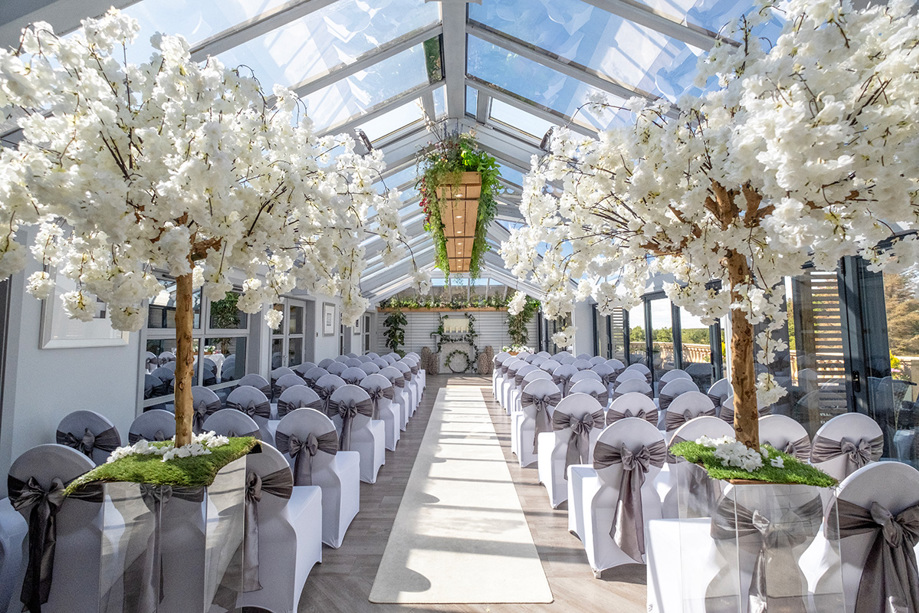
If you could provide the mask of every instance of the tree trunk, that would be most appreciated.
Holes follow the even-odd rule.
[[[191,444],[194,411],[191,387],[194,365],[194,357],[192,333],[193,329],[193,275],[189,273],[178,277],[177,282],[175,323],[176,321],[177,360],[175,376],[175,397],[176,447]]]
[[[736,439],[752,449],[759,450],[758,409],[756,394],[756,381],[754,363],[754,327],[741,310],[731,310],[731,379],[734,395],[734,426]],[[731,286],[731,302],[741,302],[741,297],[736,288],[741,285],[750,282],[751,273],[745,256],[734,250],[728,250],[727,264]]]

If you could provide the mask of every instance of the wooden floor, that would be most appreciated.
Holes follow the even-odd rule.
[[[386,464],[380,471],[376,485],[361,483],[360,512],[351,524],[340,550],[323,547],[323,563],[312,569],[298,606],[301,613],[479,612],[500,613],[523,612],[594,612],[604,610],[619,613],[638,613],[646,610],[645,566],[630,565],[606,571],[601,579],[594,578],[579,540],[567,531],[567,510],[564,504],[556,511],[550,507],[545,488],[537,483],[536,467],[521,469],[510,449],[510,419],[492,398],[490,378],[475,376],[427,376],[427,389],[416,413],[404,432],[395,452],[386,451]],[[481,387],[513,478],[520,501],[555,599],[552,604],[528,605],[486,605],[482,604],[428,605],[381,605],[369,603],[368,597],[439,389],[446,385],[468,385]]]

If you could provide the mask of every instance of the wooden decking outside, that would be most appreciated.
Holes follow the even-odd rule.
[[[537,483],[536,467],[521,469],[510,449],[510,419],[492,397],[490,378],[477,376],[427,376],[427,389],[418,410],[404,432],[395,452],[386,452],[386,462],[374,485],[361,483],[360,512],[353,522],[340,549],[323,548],[323,563],[312,569],[298,606],[301,613],[475,612],[479,613],[615,611],[619,613],[639,613],[646,610],[645,566],[631,565],[608,570],[600,580],[594,578],[579,540],[568,532],[566,504],[555,510],[550,507],[545,488]],[[545,572],[554,596],[552,604],[506,604],[382,605],[369,603],[368,598],[420,444],[438,391],[444,385],[468,385],[481,387]]]

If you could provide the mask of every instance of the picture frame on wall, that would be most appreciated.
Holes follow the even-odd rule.
[[[335,332],[335,305],[332,303],[322,303],[322,330],[323,336],[334,336]]]
[[[48,271],[55,283],[55,287],[48,299],[42,301],[39,347],[42,349],[78,348],[116,346],[127,346],[130,333],[116,330],[111,326],[110,314],[106,303],[97,300],[93,321],[85,322],[67,317],[61,303],[61,295],[77,288],[74,281],[64,276],[58,276],[53,269]]]
[[[352,335],[360,335],[362,332],[362,322],[363,318],[359,316],[352,325]]]

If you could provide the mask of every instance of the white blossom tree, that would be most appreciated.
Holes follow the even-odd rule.
[[[855,11],[847,0],[793,0],[763,5],[739,25],[734,35],[741,45],[718,44],[700,63],[700,86],[711,76],[718,76],[718,86],[697,99],[685,96],[676,108],[631,100],[635,124],[602,132],[596,141],[558,130],[548,155],[536,160],[525,181],[522,209],[527,223],[502,246],[503,259],[519,278],[533,277],[548,293],[543,305],[550,316],[568,310],[574,300],[596,299],[601,313],[638,304],[650,274],[670,274],[675,280],[664,287],[671,301],[708,320],[731,313],[731,367],[737,439],[758,449],[758,407],[774,403],[784,392],[769,374],[754,375],[754,325],[765,321],[756,358],[766,365],[781,347],[769,333],[785,324],[781,293],[772,289],[811,261],[818,269],[834,269],[842,256],[862,254],[877,268],[908,266],[916,261],[917,247],[911,233],[919,227],[919,106],[919,22],[909,1]],[[780,10],[785,26],[772,47],[761,45],[753,34],[760,19]],[[894,247],[881,251],[879,241],[894,236]],[[541,244],[545,255],[537,262],[530,256]],[[570,279],[580,280],[577,290],[571,290]]]
[[[87,20],[76,34],[58,38],[45,23],[26,28],[17,51],[0,50],[0,107],[8,117],[17,117],[23,136],[17,146],[0,149],[0,280],[24,268],[26,247],[20,231],[26,225],[39,226],[28,249],[46,267],[28,278],[28,292],[44,300],[55,286],[49,268],[74,281],[77,289],[62,296],[67,315],[84,320],[92,318],[96,297],[107,303],[115,329],[137,331],[146,321],[145,302],[162,291],[154,272],[164,272],[177,280],[176,308],[177,366],[175,378],[177,445],[190,443],[192,416],[192,295],[198,285],[214,300],[232,290],[231,273],[246,278],[238,307],[253,314],[296,287],[343,298],[342,318],[354,321],[368,305],[358,287],[365,260],[361,242],[370,231],[385,239],[384,258],[393,263],[403,254],[398,194],[379,195],[371,187],[382,171],[381,155],[358,156],[349,137],[317,138],[299,100],[289,91],[277,86],[269,99],[256,80],[211,58],[200,64],[190,59],[188,42],[179,37],[154,35],[152,58],[138,66],[121,59],[139,31],[137,22],[113,10],[98,20]],[[268,309],[266,319],[273,328],[280,323],[280,312]]]

